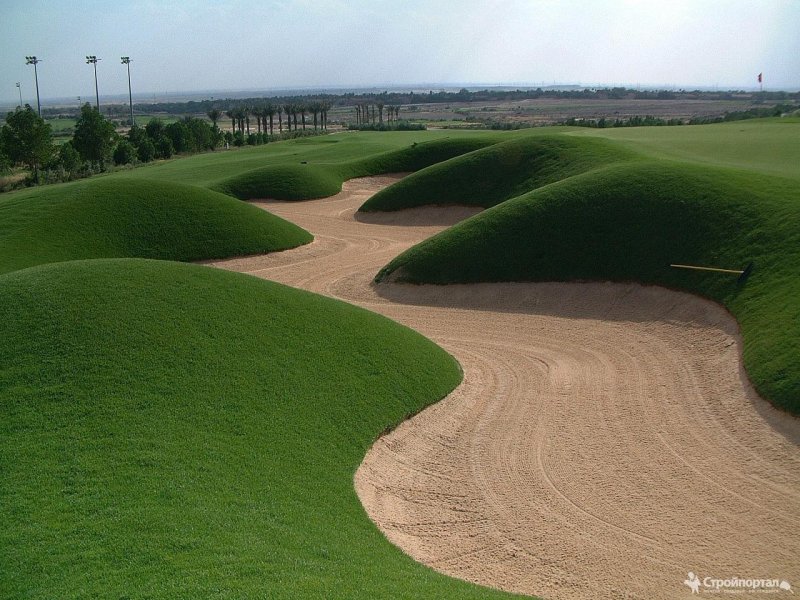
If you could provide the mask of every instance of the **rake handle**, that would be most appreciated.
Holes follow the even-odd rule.
[[[736,274],[740,275],[745,272],[743,270],[721,269],[723,268],[706,267],[689,265],[677,264],[670,264],[671,267],[705,271],[709,271],[727,273]]]

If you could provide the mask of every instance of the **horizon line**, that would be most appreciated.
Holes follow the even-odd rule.
[[[525,90],[552,90],[557,88],[594,89],[622,88],[639,91],[651,91],[690,92],[695,91],[724,93],[729,92],[779,92],[794,93],[800,91],[800,86],[778,87],[768,87],[762,90],[756,85],[741,87],[716,84],[693,85],[683,84],[648,84],[625,82],[605,82],[584,84],[579,82],[421,82],[417,83],[394,83],[349,85],[343,84],[228,88],[163,91],[153,90],[133,93],[134,100],[153,97],[155,103],[160,102],[159,98],[213,95],[200,101],[236,99],[229,97],[214,98],[213,94],[234,94],[280,92],[320,92],[347,91],[351,92],[383,90],[389,92],[427,92],[448,91],[462,88],[474,91],[496,88],[505,88]],[[59,105],[67,102],[71,104],[80,98],[83,105],[84,94],[73,96],[47,96],[41,98],[42,104]],[[19,105],[18,99],[12,96],[0,100],[0,105],[15,107]],[[100,94],[100,98],[127,98],[127,92]],[[91,104],[94,94],[87,93],[84,98]],[[32,103],[23,98],[25,104]]]

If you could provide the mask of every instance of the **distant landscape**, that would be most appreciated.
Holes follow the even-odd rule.
[[[388,91],[374,90],[328,91],[288,90],[276,94],[252,96],[245,92],[231,95],[189,94],[151,100],[143,98],[134,102],[134,115],[141,123],[155,117],[167,120],[189,116],[203,118],[212,107],[223,111],[236,107],[257,107],[269,104],[331,102],[330,124],[342,127],[355,120],[355,106],[359,104],[399,106],[403,119],[438,127],[484,128],[562,124],[570,120],[601,120],[626,122],[633,117],[649,117],[682,123],[702,122],[755,109],[768,109],[780,105],[788,108],[800,106],[800,92],[725,90],[645,90],[629,88],[580,88],[576,86],[563,86],[569,89],[535,88],[505,89],[501,88],[467,89],[418,88],[414,91]],[[44,103],[43,116],[54,124],[54,132],[65,132],[79,113],[79,101]],[[129,108],[127,102],[118,99],[101,104],[101,111],[121,127],[127,124]]]

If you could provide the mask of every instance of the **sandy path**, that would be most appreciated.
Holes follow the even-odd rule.
[[[448,574],[490,586],[556,599],[689,598],[691,590],[682,583],[690,570],[702,577],[781,578],[800,588],[800,421],[775,411],[753,393],[740,366],[736,322],[718,306],[689,295],[633,285],[591,284],[487,284],[468,286],[370,286],[377,270],[406,248],[471,213],[468,209],[422,209],[364,222],[353,219],[355,208],[393,178],[377,177],[351,181],[337,197],[301,203],[264,202],[259,205],[311,231],[317,238],[311,245],[284,253],[211,263],[224,268],[246,272],[362,305],[419,330],[455,355],[465,370],[464,383],[448,398],[421,413],[376,443],[355,475],[355,486],[367,512],[391,541],[418,560]]]

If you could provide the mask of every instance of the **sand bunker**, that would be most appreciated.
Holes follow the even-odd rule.
[[[425,410],[376,443],[355,475],[356,489],[368,513],[391,541],[416,559],[444,573],[489,586],[556,599],[689,598],[692,591],[683,583],[689,570],[704,578],[780,578],[800,587],[800,420],[778,412],[754,394],[742,369],[736,322],[719,306],[686,294],[636,285],[594,284],[488,284],[443,287],[370,284],[375,273],[400,252],[472,212],[454,209],[422,209],[357,221],[353,213],[367,198],[396,178],[375,177],[349,181],[337,197],[300,203],[264,202],[260,206],[313,232],[314,244],[277,254],[211,263],[346,300],[364,306],[416,329],[453,353],[465,369],[464,383],[442,402]]]

